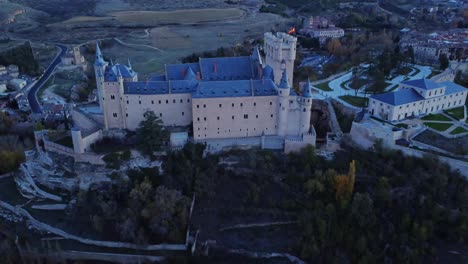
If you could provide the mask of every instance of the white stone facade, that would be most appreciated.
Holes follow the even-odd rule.
[[[309,82],[301,95],[297,95],[291,87],[296,49],[297,39],[284,33],[273,34],[265,33],[265,47],[266,61],[264,66],[257,49],[251,57],[202,59],[198,64],[167,65],[165,74],[146,82],[139,82],[137,74],[131,70],[131,65],[113,65],[105,62],[98,47],[95,65],[99,102],[104,118],[105,129],[122,129],[135,130],[143,119],[145,112],[152,111],[160,118],[165,126],[178,127],[193,126],[194,141],[207,142],[211,140],[268,136],[294,137],[293,149],[297,149],[302,141],[303,146],[310,144],[315,145],[315,132],[310,123],[312,100]]]
[[[397,121],[405,119],[412,116],[419,116],[439,112],[443,110],[464,106],[467,99],[468,89],[449,82],[437,83],[431,82],[437,86],[432,86],[429,90],[422,87],[404,83],[400,84],[399,91],[377,96],[370,96],[369,101],[368,110],[371,114],[388,121]],[[399,97],[411,97],[409,98],[397,98]],[[427,82],[430,80],[424,80]]]

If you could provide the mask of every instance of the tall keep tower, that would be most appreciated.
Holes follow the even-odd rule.
[[[301,113],[300,122],[300,132],[301,134],[305,134],[309,133],[310,127],[311,112],[312,104],[312,90],[311,85],[309,80],[308,78],[305,84],[302,96],[300,98]]]
[[[294,60],[295,62],[296,54],[297,38],[283,32],[279,32],[275,35],[270,32],[264,33],[264,49],[266,57],[266,64],[273,68],[274,72],[275,79],[275,83],[278,84],[281,82],[282,77],[280,73],[286,70],[287,79],[290,84],[294,83],[293,82]]]
[[[102,112],[104,112],[104,99],[103,95],[104,75],[105,71],[108,64],[104,59],[98,44],[97,42],[96,44],[95,59],[94,68],[95,72],[98,95],[98,97],[99,105]]]
[[[278,88],[279,111],[278,116],[278,135],[281,136],[285,136],[287,133],[288,126],[289,104],[290,86],[287,79],[287,75],[286,70],[283,70],[282,76]]]
[[[80,46],[74,46],[73,49],[73,55],[75,64],[78,65],[82,63],[82,57],[80,51]]]

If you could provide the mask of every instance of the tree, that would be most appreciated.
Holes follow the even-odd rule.
[[[349,169],[348,174],[344,175],[339,175],[335,177],[335,181],[336,197],[337,200],[345,203],[350,200],[351,197],[354,189],[355,179],[355,171],[356,173],[355,165],[355,161],[353,160],[349,165]]]
[[[167,130],[164,129],[162,121],[157,117],[153,111],[148,111],[144,113],[145,118],[140,123],[136,131],[139,139],[138,149],[145,155],[152,156],[154,152],[160,150],[163,145],[167,142],[169,136]]]
[[[441,70],[445,70],[449,66],[449,62],[448,58],[446,54],[440,54],[439,58],[440,68]]]

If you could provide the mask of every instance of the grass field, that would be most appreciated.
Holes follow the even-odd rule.
[[[427,115],[421,118],[423,120],[441,121],[451,121],[450,119],[442,114],[431,114]]]
[[[466,128],[460,127],[455,128],[453,131],[452,131],[449,133],[453,135],[460,134],[468,132],[468,130],[464,129]]]
[[[459,107],[443,111],[445,112],[454,118],[458,120],[465,118],[464,117],[464,107],[462,106],[460,107]]]
[[[326,91],[333,91],[329,86],[329,82],[325,82],[323,83],[322,83],[314,85],[313,86],[321,90]]]
[[[112,12],[105,16],[98,17],[96,16],[78,16],[52,25],[59,26],[63,25],[67,26],[86,23],[105,22],[111,21],[115,22],[119,22],[124,25],[138,25],[155,26],[163,24],[194,24],[204,22],[209,22],[232,19],[238,18],[244,15],[244,11],[237,8],[229,8],[225,9],[193,9],[170,11],[128,11]]]
[[[401,68],[396,72],[400,75],[407,75],[412,72],[412,68],[408,67],[405,67]]]
[[[132,60],[132,65],[139,74],[140,80],[144,80],[151,75],[164,72],[164,64],[177,63],[182,58],[192,54],[215,50],[221,47],[230,47],[242,44],[245,39],[249,40],[262,38],[264,32],[274,29],[279,31],[283,29],[288,20],[277,15],[261,13],[254,16],[246,15],[234,23],[227,22],[213,23],[208,23],[197,25],[172,25],[154,28],[149,31],[149,37],[141,37],[146,35],[144,29],[137,29],[132,31],[132,36],[127,37],[123,36],[118,38],[126,43],[151,46],[162,50],[162,52],[154,49],[141,46],[124,46],[113,40],[106,40],[107,45],[102,45],[101,49],[106,59],[112,58],[115,63],[126,63],[128,58]],[[94,60],[94,54],[85,53],[87,61]]]
[[[429,127],[438,131],[444,131],[451,127],[454,124],[452,123],[441,123],[425,122],[424,124]]]
[[[366,107],[368,103],[368,98],[356,96],[346,95],[342,96],[339,96],[339,98],[348,103],[354,106],[359,107]]]

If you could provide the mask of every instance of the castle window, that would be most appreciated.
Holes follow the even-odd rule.
[[[243,107],[243,103],[240,103],[240,106]]]
[[[222,104],[219,104],[219,108],[222,108]]]
[[[180,103],[183,103],[183,99],[180,99]]]
[[[141,104],[141,100],[140,99],[139,104]]]
[[[115,98],[115,96],[113,95],[111,95],[111,99],[114,100]]]
[[[204,103],[203,108],[206,108],[206,104],[205,105]]]
[[[161,100],[159,100],[158,103],[161,104]]]
[[[129,100],[125,101],[128,103],[126,104],[129,104]]]
[[[162,113],[160,113],[160,117],[162,117]]]
[[[248,119],[248,114],[244,114],[244,119]]]
[[[306,108],[305,109],[304,107],[303,112],[306,112]]]
[[[201,118],[197,117],[197,121],[200,121],[200,119]]]
[[[256,115],[257,120],[258,119],[258,115]]]
[[[208,120],[206,119],[208,118],[204,117],[204,121]]]
[[[126,117],[128,117],[128,113],[126,113]]]
[[[182,116],[186,115],[184,114],[186,113],[182,112]]]
[[[270,105],[272,105],[272,102],[270,102]]]
[[[234,107],[234,103],[232,103],[232,107]]]
[[[429,96],[431,96],[431,93],[433,92],[429,92]]]
[[[256,102],[254,102],[253,105],[256,106]]]
[[[190,103],[190,99],[187,99],[187,103]]]
[[[174,98],[173,103],[176,103],[176,100]]]
[[[113,113],[113,117],[117,117],[117,113]]]
[[[233,121],[234,120],[234,116],[232,116]]]
[[[271,118],[273,118],[273,114],[271,114]]]
[[[199,105],[197,105],[197,108],[199,108]]]
[[[152,99],[151,103],[154,104],[154,101]]]
[[[200,128],[198,128],[198,131],[200,131]]]
[[[220,120],[220,117],[218,115],[217,120]]]
[[[166,100],[166,104],[170,103],[168,102],[170,101]]]

